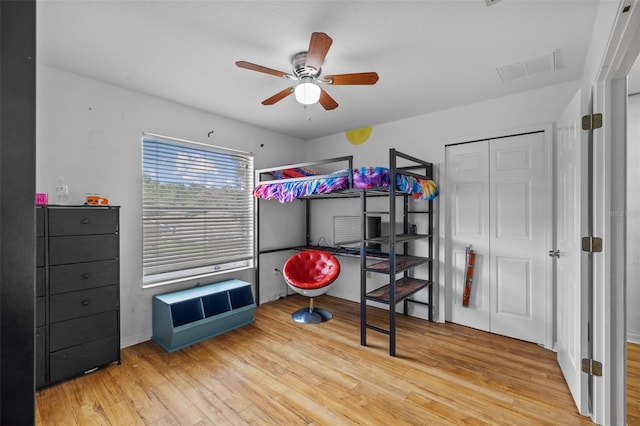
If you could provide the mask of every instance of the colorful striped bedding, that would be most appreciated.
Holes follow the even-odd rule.
[[[333,174],[343,173],[342,175],[313,179],[308,179],[282,182],[272,181],[259,184],[253,191],[254,196],[263,199],[275,199],[283,203],[291,202],[298,198],[322,194],[326,194],[341,190],[348,189],[348,178],[342,170]],[[401,192],[411,194],[414,199],[430,200],[436,198],[439,192],[437,184],[431,180],[423,179],[396,174],[396,189]],[[353,170],[353,188],[367,189],[374,188],[384,188],[389,186],[389,169],[382,167],[361,167]],[[306,168],[303,175],[296,169],[289,169],[279,175],[285,177],[304,176],[313,176],[313,172]]]

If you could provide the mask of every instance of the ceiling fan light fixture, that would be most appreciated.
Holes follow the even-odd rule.
[[[300,84],[295,87],[295,94],[296,100],[300,103],[304,105],[310,105],[315,103],[319,101],[321,91],[320,87],[313,83],[307,80],[303,79]]]
[[[296,87],[292,85],[261,102],[264,105],[273,105],[294,93],[297,102],[306,106],[318,103],[327,111],[333,110],[340,105],[325,91],[321,88],[320,84],[341,86],[342,85],[374,85],[378,80],[378,74],[374,72],[367,72],[331,75],[321,78],[321,69],[328,51],[332,43],[332,39],[327,34],[320,32],[312,32],[308,50],[295,54],[291,59],[293,67],[293,74],[284,72],[245,61],[236,61],[236,67],[298,81]]]

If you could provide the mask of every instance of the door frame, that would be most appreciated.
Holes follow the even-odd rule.
[[[547,170],[548,178],[547,196],[549,197],[545,214],[548,225],[546,239],[547,250],[551,250],[555,244],[554,236],[555,228],[554,215],[555,209],[554,176],[554,138],[555,124],[551,122],[543,123],[509,129],[505,129],[482,133],[472,137],[460,137],[446,141],[445,146],[445,159],[447,146],[464,143],[469,143],[542,131],[544,135],[545,151],[545,160],[549,166]],[[446,212],[450,212],[446,199],[441,208],[441,219],[444,231],[444,291],[440,295],[439,305],[441,316],[446,321],[451,321],[453,275],[451,270],[452,260],[450,254],[451,240],[450,236],[451,226],[450,216]],[[554,308],[555,304],[555,285],[552,264],[552,258],[548,257],[546,264],[547,276],[545,291],[548,297],[546,309],[547,324],[545,334],[544,348],[554,349],[555,339],[555,328],[556,320]],[[446,174],[446,161],[443,165],[444,171],[444,187],[442,193],[447,194],[450,190]]]
[[[625,301],[626,241],[626,167],[621,167],[626,154],[626,112],[627,94],[626,77],[640,52],[640,0],[620,0],[603,56],[592,87],[594,111],[603,114],[603,127],[594,131],[594,234],[603,238],[603,250],[594,259],[594,325],[593,329],[594,359],[601,361],[603,365],[603,376],[594,378],[592,419],[599,424],[626,424],[626,305]]]

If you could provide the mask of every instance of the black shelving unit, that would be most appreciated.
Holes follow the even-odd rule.
[[[361,345],[367,345],[367,329],[389,335],[389,355],[396,356],[396,308],[398,303],[404,302],[404,312],[406,316],[410,303],[416,303],[428,306],[428,320],[432,322],[433,312],[432,300],[433,292],[433,242],[431,236],[433,225],[433,200],[416,203],[427,207],[420,210],[410,210],[409,194],[398,191],[395,184],[391,184],[386,192],[388,196],[388,211],[368,211],[367,197],[380,195],[380,191],[375,188],[361,192],[361,249]],[[433,175],[433,168],[432,164],[390,148],[389,157],[390,182],[394,183],[398,173],[419,178],[431,179]],[[374,325],[368,322],[367,314],[368,300],[389,305],[388,328]],[[389,235],[367,239],[367,216],[385,214],[389,217]],[[428,233],[421,234],[410,232],[410,216],[428,214]],[[389,247],[387,259],[380,261],[376,260],[372,262],[365,248],[370,244],[381,244]],[[388,275],[388,284],[370,291],[367,290],[368,276],[371,273]],[[417,240],[428,240],[428,252],[423,257],[409,254],[410,248],[409,243]],[[410,297],[424,289],[428,289],[428,302],[418,301]],[[425,264],[427,279],[413,277],[416,268]],[[401,219],[397,217],[397,199],[402,199],[403,206]],[[398,220],[402,221],[402,234],[396,234],[395,230]],[[407,161],[411,165],[398,167],[398,157]]]

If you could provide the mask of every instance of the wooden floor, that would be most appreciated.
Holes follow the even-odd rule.
[[[627,425],[640,425],[640,344],[627,343]]]
[[[593,423],[578,414],[555,359],[557,355],[536,345],[451,324],[432,323],[412,317],[398,316],[397,358],[388,356],[387,336],[369,330],[367,348],[359,345],[359,308],[357,304],[328,296],[317,298],[315,305],[330,308],[335,318],[320,325],[293,324],[289,314],[309,302],[300,296],[293,296],[257,307],[255,323],[170,354],[149,341],[122,350],[122,363],[37,392],[36,419],[38,425],[217,425],[240,424],[333,425],[353,424],[380,425],[400,424],[587,425]],[[375,310],[371,318],[381,326],[386,325],[386,311]]]

